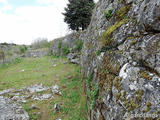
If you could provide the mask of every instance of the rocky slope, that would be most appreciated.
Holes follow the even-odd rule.
[[[159,117],[160,107],[160,11],[160,1],[158,0],[100,0],[97,4],[93,12],[92,19],[88,29],[76,37],[76,39],[80,40],[84,42],[83,48],[81,52],[81,64],[82,72],[86,81],[86,94],[88,95],[89,119],[92,120],[114,120],[133,119],[137,120],[138,118],[134,116],[135,114],[154,115],[146,117],[153,119],[153,117]],[[73,36],[71,40],[75,39]]]

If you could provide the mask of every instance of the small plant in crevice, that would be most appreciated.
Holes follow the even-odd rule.
[[[113,9],[112,8],[104,12],[104,15],[107,20],[109,20],[112,16]]]
[[[99,49],[97,52],[97,56],[100,56],[101,55],[101,51]]]
[[[96,100],[98,97],[99,85],[97,84],[93,86],[92,85],[92,90],[89,91],[90,95],[90,107],[89,105],[90,109],[93,109],[96,103]]]
[[[64,46],[63,46],[62,50],[65,55],[68,55],[66,54],[70,53],[69,47],[66,45]]]
[[[58,45],[58,49],[61,49],[62,47],[62,41],[59,41]]]
[[[99,85],[100,84],[95,84],[94,86],[91,82],[91,76],[89,76],[89,78],[88,76],[86,80],[87,90],[87,94],[90,100],[89,108],[90,110],[94,108],[96,103],[96,99],[98,99]]]
[[[76,45],[74,49],[78,51],[82,51],[81,50],[83,46],[83,41],[79,40],[77,40],[75,41],[75,45]]]
[[[91,82],[92,78],[90,74],[86,79],[86,84],[88,88],[91,84]]]

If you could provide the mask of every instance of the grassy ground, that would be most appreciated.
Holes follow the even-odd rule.
[[[31,120],[53,120],[59,118],[63,119],[64,120],[86,120],[87,113],[86,110],[87,110],[86,105],[86,98],[83,92],[82,80],[81,79],[79,68],[77,65],[66,63],[67,60],[64,58],[46,57],[42,57],[44,58],[24,58],[26,59],[16,61],[15,64],[11,64],[7,66],[4,66],[0,68],[0,90],[2,90],[10,88],[17,88],[17,89],[21,88],[25,86],[29,86],[35,84],[39,84],[41,83],[46,86],[51,86],[57,84],[59,85],[62,92],[62,96],[55,96],[55,98],[51,100],[41,101],[34,101],[30,99],[27,103],[23,104],[23,107],[28,111],[31,118]],[[58,113],[54,113],[53,111],[53,107],[55,103],[61,104],[61,108],[59,112]],[[34,109],[36,110],[30,109],[30,108],[32,104],[35,104],[41,108],[39,109]],[[39,115],[34,112],[39,113],[41,114]],[[49,92],[51,91],[47,91],[45,92]],[[53,61],[54,58],[54,63]]]

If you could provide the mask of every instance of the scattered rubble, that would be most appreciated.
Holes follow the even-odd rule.
[[[30,93],[38,92],[45,91],[49,89],[49,87],[43,87],[43,85],[42,84],[38,85],[37,84],[26,88]]]
[[[29,120],[29,118],[28,113],[24,110],[20,104],[25,103],[30,99],[34,100],[38,100],[39,101],[53,99],[54,97],[53,95],[55,94],[62,95],[61,91],[60,90],[58,85],[55,85],[51,87],[47,87],[42,85],[43,84],[37,85],[38,84],[30,86],[29,87],[25,87],[21,89],[15,90],[17,89],[9,89],[1,91],[0,92],[0,120]],[[58,104],[54,106],[55,111],[59,111],[60,107]],[[35,105],[33,105],[29,108],[32,109],[41,109]],[[44,92],[43,94],[39,92]],[[35,114],[39,114],[41,113],[37,113]],[[49,92],[51,93],[48,93]]]

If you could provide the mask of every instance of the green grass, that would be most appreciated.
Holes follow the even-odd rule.
[[[69,79],[65,79],[61,81],[61,85],[62,84],[67,87],[66,88],[63,92],[62,95],[62,100],[64,103],[64,108],[63,106],[62,111],[65,115],[64,119],[67,120],[86,120],[87,118],[87,112],[86,97],[84,93],[83,94],[83,90],[82,81],[80,75],[79,76],[78,72],[72,77],[74,78]]]
[[[25,59],[21,62],[16,64],[12,64],[7,67],[0,68],[0,83],[4,83],[2,84],[0,84],[0,90],[11,88],[20,88],[24,86],[29,86],[29,85],[42,83],[45,85],[51,85],[55,83],[55,80],[65,79],[63,78],[70,73],[73,73],[76,67],[75,65],[69,64],[65,64],[63,63],[67,60],[65,59],[60,59],[55,63],[51,62],[54,60],[50,58],[52,57],[45,57],[41,58],[27,58]],[[21,71],[24,70],[24,72]],[[56,65],[55,67],[53,66]]]
[[[0,90],[8,89],[10,88],[14,88],[18,89],[23,87],[41,83],[46,86],[51,86],[57,84],[58,84],[62,92],[62,96],[54,96],[55,98],[51,100],[39,101],[35,101],[31,99],[27,100],[27,103],[22,104],[22,105],[29,114],[31,120],[53,120],[59,118],[63,119],[64,120],[87,120],[87,113],[86,96],[83,91],[83,87],[82,82],[79,66],[72,64],[66,63],[67,61],[68,60],[64,57],[59,57],[51,56],[53,57],[46,56],[48,57],[38,58],[26,58],[17,62],[1,67],[0,68]],[[62,103],[62,104],[60,112],[56,113],[53,112],[53,107],[55,103]],[[38,110],[31,110],[30,107],[33,103],[40,107],[40,109]],[[41,113],[40,117],[34,114],[36,112],[41,112]],[[53,62],[53,59],[56,59],[56,62]],[[51,92],[48,89],[47,93]],[[24,70],[24,72],[21,71]]]

